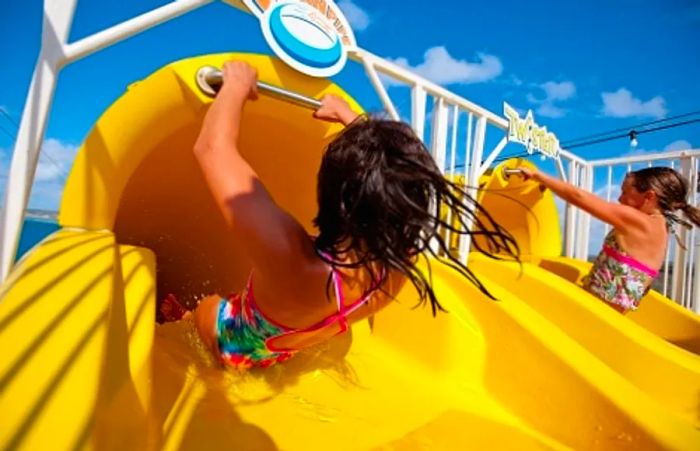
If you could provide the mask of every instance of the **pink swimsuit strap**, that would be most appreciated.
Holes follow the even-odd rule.
[[[613,247],[607,244],[603,244],[603,251],[610,257],[637,270],[646,274],[653,278],[654,278],[658,275],[658,271],[651,268],[635,259],[634,258],[619,251]]]
[[[332,273],[338,310],[336,314],[330,316],[313,326],[300,330],[305,332],[314,331],[323,328],[337,321],[340,323],[341,330],[338,333],[345,333],[348,329],[348,325],[347,316],[359,309],[362,305],[366,304],[374,291],[384,278],[384,271],[378,281],[374,281],[370,290],[361,297],[349,305],[345,306],[345,299],[342,290],[342,277],[337,270],[332,269]]]
[[[347,316],[351,314],[367,303],[375,290],[382,282],[386,275],[386,271],[382,269],[382,273],[379,279],[374,281],[370,289],[361,297],[349,305],[345,306],[345,297],[342,290],[342,277],[336,269],[332,268],[331,273],[337,305],[338,311],[315,324],[308,327],[294,329],[283,325],[273,320],[266,315],[257,307],[253,291],[252,280],[252,272],[248,280],[246,301],[251,307],[257,311],[269,322],[284,331],[283,333],[274,337],[271,337],[267,340],[273,340],[280,337],[302,332],[313,332],[324,328],[336,322],[339,322],[341,328],[338,334],[345,333],[348,329],[348,323]]]

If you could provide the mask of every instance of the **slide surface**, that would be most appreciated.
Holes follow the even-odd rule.
[[[450,313],[432,317],[428,308],[415,308],[416,295],[408,285],[395,302],[369,322],[358,323],[350,331],[272,368],[241,373],[221,370],[202,349],[187,321],[159,326],[154,324],[155,302],[170,291],[189,303],[205,293],[235,291],[243,285],[249,267],[216,211],[189,149],[209,101],[193,86],[194,72],[205,63],[220,66],[227,58],[245,58],[259,69],[260,79],[317,97],[325,92],[345,93],[326,81],[305,79],[269,57],[250,55],[216,55],[175,62],[135,85],[102,116],[82,147],[67,183],[59,220],[62,227],[22,258],[0,293],[0,449],[163,449],[167,450],[260,449],[697,449],[700,433],[688,419],[659,403],[526,302],[527,298],[483,270],[478,274],[500,301],[491,301],[459,275],[435,262],[430,262],[436,293]],[[338,129],[309,119],[309,112],[265,97],[245,108],[241,150],[261,176],[275,200],[310,229],[315,208],[315,175],[324,145]]]
[[[521,160],[508,160],[480,180],[480,201],[498,223],[512,233],[520,246],[523,264],[493,260],[476,253],[470,255],[469,265],[473,270],[488,277],[499,286],[509,290],[569,335],[629,381],[658,401],[696,426],[700,428],[700,410],[697,405],[700,392],[700,357],[697,351],[700,344],[700,318],[657,293],[651,292],[642,300],[639,310],[622,315],[581,288],[580,280],[592,266],[588,263],[559,256],[561,244],[556,207],[552,193],[533,181],[525,181],[521,176],[505,176],[503,169],[532,164]]]
[[[697,403],[700,390],[700,357],[674,345],[635,323],[581,288],[546,270],[529,263],[510,263],[491,260],[477,254],[472,254],[469,264],[472,269],[487,276],[495,284],[512,292],[578,342],[626,379],[658,402],[700,428],[700,411]]]
[[[641,301],[641,308],[634,312],[626,313],[628,318],[651,332],[681,348],[700,356],[700,317],[667,298],[660,293],[652,290]],[[591,263],[565,257],[547,257],[532,260],[539,266],[575,284],[580,284],[581,279],[588,273]]]

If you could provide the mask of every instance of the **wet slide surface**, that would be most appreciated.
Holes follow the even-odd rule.
[[[677,346],[700,356],[700,316],[682,307],[656,291],[650,291],[641,301],[641,308],[634,312],[630,312],[625,316],[632,321],[660,337]],[[565,257],[534,258],[533,263],[577,285],[590,269],[591,263]]]

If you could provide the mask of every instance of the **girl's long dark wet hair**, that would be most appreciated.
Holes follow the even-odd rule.
[[[469,280],[488,296],[493,297],[468,267],[452,254],[449,245],[440,233],[441,229],[462,235],[482,235],[487,239],[488,250],[477,249],[495,259],[500,254],[510,259],[518,259],[519,251],[514,238],[497,224],[491,217],[464,189],[443,176],[423,143],[406,123],[376,118],[360,118],[350,125],[327,146],[318,175],[318,198],[319,210],[315,221],[320,233],[315,242],[318,254],[330,264],[354,268],[364,267],[375,281],[377,268],[398,271],[407,277],[417,289],[422,305],[429,299],[434,316],[438,310],[445,311],[437,299],[427,276],[416,267],[418,255],[425,251],[456,270]],[[351,263],[339,263],[332,257],[351,251],[357,258]],[[452,218],[451,224],[441,217],[439,207],[450,209]],[[469,231],[469,223],[475,223],[473,231]]]

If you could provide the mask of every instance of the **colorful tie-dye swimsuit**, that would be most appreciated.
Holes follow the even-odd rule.
[[[285,360],[292,356],[297,350],[276,347],[271,343],[275,339],[293,334],[316,331],[335,323],[339,323],[340,329],[339,334],[348,331],[347,317],[369,301],[372,293],[381,282],[375,282],[372,287],[364,296],[347,306],[344,302],[340,275],[334,268],[331,274],[338,310],[337,312],[314,325],[306,328],[294,329],[283,326],[268,318],[257,308],[254,297],[252,283],[252,272],[243,292],[227,299],[222,298],[219,305],[216,329],[220,357],[224,364],[241,369],[245,369],[255,366],[266,367]]]
[[[649,267],[626,254],[618,243],[613,230],[606,236],[602,250],[596,259],[589,273],[583,280],[583,287],[588,291],[607,302],[619,306],[626,311],[638,309],[641,298],[647,293],[654,278],[658,275],[658,271]]]

